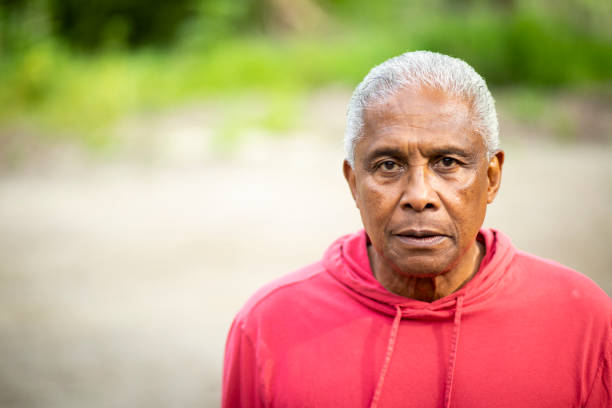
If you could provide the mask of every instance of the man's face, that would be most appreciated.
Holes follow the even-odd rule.
[[[450,271],[473,244],[478,231],[484,220],[487,204],[493,200],[499,187],[504,154],[500,152],[488,161],[486,148],[482,137],[473,131],[470,111],[465,101],[438,90],[424,88],[420,89],[405,89],[381,103],[366,110],[364,114],[364,136],[356,144],[354,169],[345,161],[344,172],[361,215],[364,226],[375,250],[396,273],[409,276],[433,276]]]

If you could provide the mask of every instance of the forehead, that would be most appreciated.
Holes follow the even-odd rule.
[[[406,88],[380,102],[369,107],[364,110],[364,141],[366,145],[385,143],[397,144],[398,148],[416,145],[420,147],[455,144],[477,148],[484,144],[481,137],[473,130],[471,112],[468,104],[465,100],[437,89],[425,88]]]

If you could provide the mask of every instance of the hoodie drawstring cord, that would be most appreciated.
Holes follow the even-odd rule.
[[[451,341],[451,348],[446,382],[445,387],[445,408],[451,408],[451,399],[454,380],[454,376],[456,364],[456,358],[460,334],[460,330],[463,307],[464,295],[457,298],[455,313],[453,333]],[[400,322],[402,317],[402,311],[400,306],[396,304],[396,314],[392,326],[388,342],[385,358],[371,403],[370,408],[377,408],[384,383],[385,377],[388,370],[394,349]]]
[[[451,351],[449,361],[445,390],[445,408],[451,408],[451,400],[454,376],[455,371],[457,351],[459,340],[462,312],[464,296],[461,296],[457,298],[454,322],[453,336],[451,342]]]
[[[396,305],[396,314],[392,326],[388,342],[387,349],[384,362],[379,377],[377,384],[370,407],[371,408],[377,408],[380,396],[384,382],[386,374],[388,370],[393,352],[398,331],[400,322],[402,317],[402,311],[399,305]]]

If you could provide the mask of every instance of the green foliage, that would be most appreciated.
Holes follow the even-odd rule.
[[[85,3],[81,0],[47,0],[50,13],[54,22],[54,31],[58,36],[71,45],[84,50],[129,45],[159,44],[164,45],[171,44],[175,38],[176,31],[183,21],[195,13],[195,5],[193,0],[154,1],[150,0],[116,0],[90,1]]]
[[[86,137],[86,142],[96,145],[107,142],[103,129],[123,115],[204,97],[213,98],[248,92],[264,95],[269,106],[263,113],[227,125],[221,133],[230,141],[242,126],[262,126],[275,130],[287,129],[295,120],[295,105],[304,91],[329,84],[339,84],[354,87],[373,65],[407,50],[430,49],[465,59],[493,85],[510,85],[548,87],[606,83],[612,79],[612,38],[603,25],[597,29],[546,1],[537,9],[519,1],[498,1],[500,7],[483,7],[481,1],[449,0],[377,3],[363,0],[322,0],[318,3],[326,18],[320,29],[297,32],[283,32],[268,22],[283,11],[267,9],[273,2],[242,0],[186,0],[170,3],[106,0],[88,9],[75,0],[20,0],[10,6],[0,5],[0,122],[26,121]],[[584,6],[580,12],[588,16],[607,8]],[[160,48],[153,45],[166,43],[173,47]],[[584,17],[585,21],[599,21],[594,17]],[[76,14],[68,19],[66,10]],[[88,52],[78,51],[78,47],[86,47]]]
[[[554,114],[550,98],[542,92],[536,89],[535,88],[516,88],[510,93],[507,92],[502,94],[497,98],[498,102],[502,102],[515,116],[528,123],[532,124],[536,124],[544,117],[549,117]]]

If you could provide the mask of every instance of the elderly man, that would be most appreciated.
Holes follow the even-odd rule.
[[[372,69],[355,91],[350,102],[345,140],[347,154],[343,170],[366,230],[340,238],[329,247],[322,260],[275,281],[255,294],[234,319],[227,342],[223,382],[223,407],[612,407],[612,300],[588,278],[561,265],[516,250],[505,235],[493,229],[481,229],[487,205],[493,201],[500,186],[504,154],[500,149],[494,102],[483,79],[462,60],[430,52],[411,52],[391,59]]]

